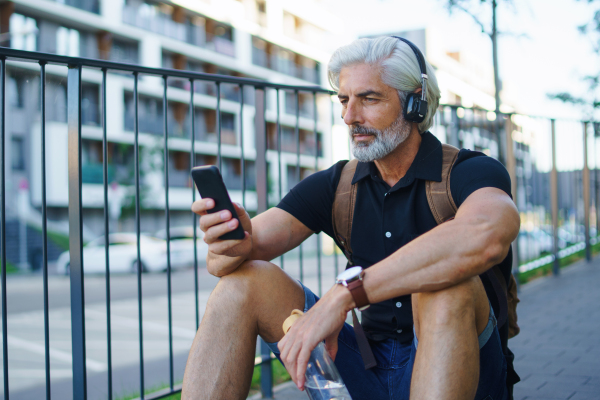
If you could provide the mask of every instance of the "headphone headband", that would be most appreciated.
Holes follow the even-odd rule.
[[[423,55],[419,48],[410,41],[404,38],[397,36],[391,36],[407,44],[413,51],[415,55],[419,65],[421,73],[421,82],[422,86],[421,99],[426,102],[426,81],[428,78],[425,60]]]

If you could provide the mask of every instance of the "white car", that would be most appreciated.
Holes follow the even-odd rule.
[[[175,268],[190,267],[194,265],[194,250],[193,227],[189,226],[185,227],[174,227],[170,228],[170,241],[171,267]],[[196,240],[198,265],[205,265],[208,252],[208,245],[203,241],[204,233],[197,227],[196,234]],[[166,241],[166,229],[154,233],[156,237]]]
[[[109,235],[109,260],[110,272],[119,272],[123,273],[136,272],[138,268],[137,251],[137,237],[135,233],[113,233]],[[167,267],[166,248],[166,241],[145,235],[140,235],[140,249],[142,269],[143,272],[165,271]],[[83,268],[85,273],[103,273],[106,271],[105,254],[105,238],[102,236],[90,242],[83,247]],[[70,268],[70,255],[68,250],[59,256],[56,265],[58,274],[69,274]]]

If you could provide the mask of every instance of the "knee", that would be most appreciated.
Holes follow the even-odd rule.
[[[233,300],[244,302],[251,300],[253,296],[260,292],[260,288],[269,282],[272,282],[277,275],[282,273],[281,269],[277,266],[269,262],[256,260],[249,260],[241,264],[236,270],[229,274],[221,277],[212,294],[224,293]]]
[[[459,322],[464,322],[475,321],[477,304],[481,295],[486,296],[480,279],[476,276],[458,284],[442,290],[431,292],[425,292],[413,294],[412,299],[413,305],[413,312],[421,325],[445,327]]]

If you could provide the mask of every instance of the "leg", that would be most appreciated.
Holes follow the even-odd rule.
[[[476,393],[479,379],[479,349],[478,336],[487,326],[489,315],[489,303],[482,283],[479,277],[474,277],[466,281],[441,291],[412,294],[413,315],[416,334],[419,342],[411,382],[411,399],[473,399]]]
[[[283,337],[282,324],[294,308],[302,309],[304,305],[304,294],[301,286],[277,266],[268,262],[252,261],[243,264],[232,274],[222,277],[209,299],[206,310],[190,351],[183,380],[182,399],[194,400],[207,399],[246,399],[251,381],[257,334],[268,342],[277,342]]]

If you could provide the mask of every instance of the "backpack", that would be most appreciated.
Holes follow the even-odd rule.
[[[357,191],[357,184],[351,184],[358,162],[355,158],[345,164],[342,171],[333,202],[332,215],[333,228],[334,234],[349,264],[353,266],[351,240],[352,224]],[[442,144],[443,161],[442,166],[442,182],[426,181],[426,196],[431,211],[438,225],[454,218],[457,209],[451,193],[450,184],[450,173],[460,150],[447,144]],[[499,305],[498,330],[506,323],[508,324],[508,339],[516,336],[520,330],[517,321],[516,308],[518,301],[516,280],[511,273],[508,283],[499,267],[495,266],[480,275],[491,283]],[[505,340],[503,340],[502,347],[507,360],[507,385],[512,399],[512,386],[520,380],[513,367],[512,363],[514,356],[508,348]],[[355,326],[358,319],[354,316]]]

